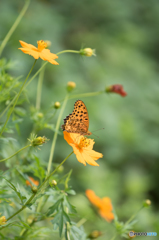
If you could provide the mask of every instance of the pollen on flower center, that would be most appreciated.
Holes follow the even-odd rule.
[[[88,139],[85,137],[84,137],[80,139],[80,142],[78,146],[79,148],[88,147],[90,143],[89,139]]]
[[[40,52],[47,47],[47,43],[42,40],[38,40],[40,41],[37,41],[38,47],[38,49]]]

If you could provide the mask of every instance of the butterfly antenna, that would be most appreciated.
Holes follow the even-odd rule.
[[[98,138],[100,137],[98,136],[93,133],[91,134],[95,136]]]
[[[99,129],[98,129],[94,131],[92,132],[95,132],[106,128],[101,128]]]

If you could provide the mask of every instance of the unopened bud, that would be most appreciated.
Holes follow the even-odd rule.
[[[148,199],[144,201],[143,204],[144,207],[149,207],[151,205],[151,201]]]
[[[43,118],[44,114],[43,116],[43,113],[40,112],[37,114],[38,118],[41,118],[39,119]]]
[[[61,165],[57,170],[58,173],[62,173],[64,169],[63,165]]]
[[[37,189],[38,190],[36,186],[32,186],[31,189],[33,193],[37,193]]]
[[[80,54],[85,56],[90,57],[93,55],[94,56],[96,56],[95,51],[95,49],[87,48],[82,49],[80,50]]]
[[[71,81],[70,80],[67,84],[67,91],[70,92],[76,87],[76,83]]]
[[[0,225],[2,225],[6,224],[7,220],[5,216],[1,216],[3,217],[0,217]]]
[[[55,101],[54,108],[56,108],[56,109],[60,108],[61,105],[60,102],[57,101],[56,103]]]
[[[95,230],[89,234],[88,237],[88,238],[93,239],[95,239],[102,235],[102,233],[100,231],[96,230]]]
[[[33,147],[44,144],[45,143],[47,143],[45,142],[49,140],[44,136],[43,137],[39,137],[35,138],[32,140],[30,140],[31,144]]]
[[[52,180],[51,183],[53,186],[56,186],[57,184],[56,180]]]

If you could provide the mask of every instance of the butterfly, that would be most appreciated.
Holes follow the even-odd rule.
[[[63,131],[66,131],[70,133],[79,133],[81,135],[88,135],[88,136],[92,134],[89,130],[88,132],[89,122],[88,112],[87,109],[83,101],[79,100],[77,100],[74,105],[74,109],[72,113],[65,117],[67,118],[64,119],[64,123],[61,127]]]

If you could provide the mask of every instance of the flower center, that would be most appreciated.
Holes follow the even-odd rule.
[[[47,43],[42,40],[38,40],[40,41],[37,41],[38,47],[38,49],[40,52],[47,47]]]
[[[88,147],[90,143],[89,139],[85,138],[87,137],[82,137],[80,140],[78,147],[80,148],[87,147]]]

